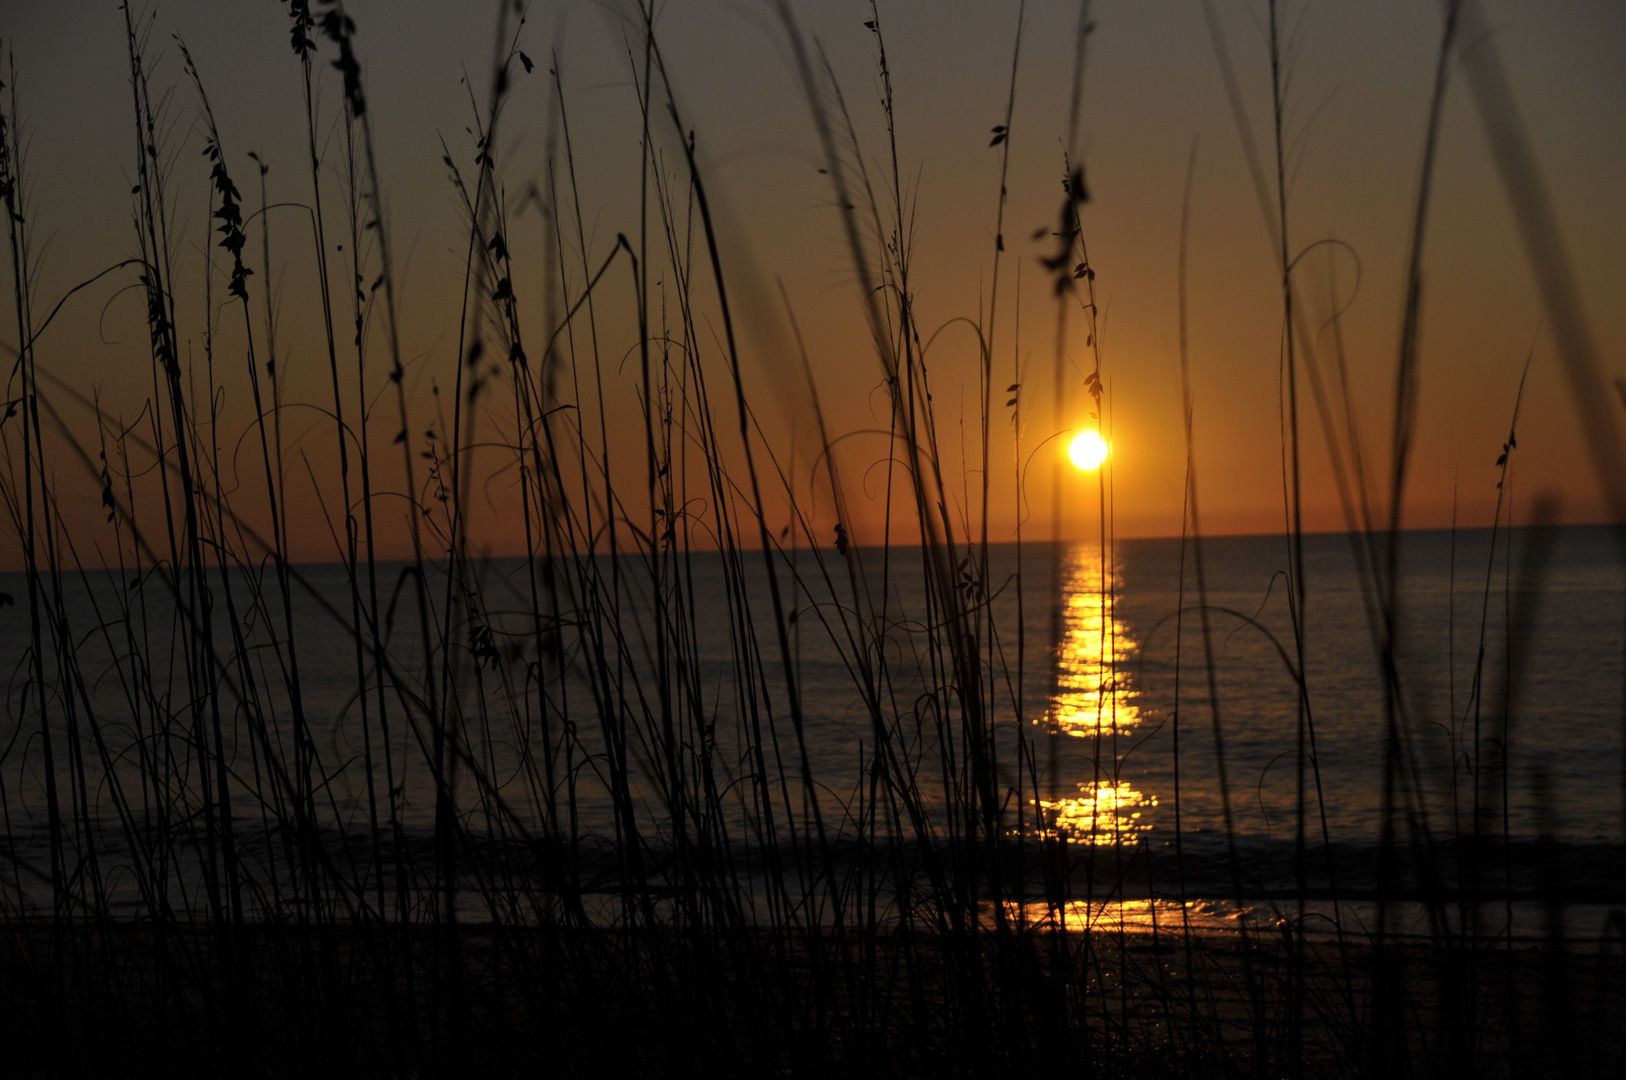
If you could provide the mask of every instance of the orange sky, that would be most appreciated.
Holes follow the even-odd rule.
[[[1198,3],[1096,3],[1079,144],[1092,196],[1083,221],[1097,287],[1117,535],[1178,533],[1185,468],[1178,361],[1178,251],[1186,164],[1196,146],[1188,270],[1190,353],[1202,519],[1207,532],[1269,532],[1283,526],[1282,317],[1275,258]],[[770,6],[711,2],[662,6],[656,29],[717,215],[755,419],[822,531],[832,523],[813,448],[818,434],[782,298],[787,296],[808,350],[858,539],[879,540],[887,476],[887,395],[807,106]],[[1386,476],[1405,258],[1440,20],[1438,4],[1286,5],[1289,235],[1295,250],[1324,239],[1294,277],[1324,376],[1333,378],[1335,292],[1354,414],[1371,475]],[[1567,520],[1598,520],[1603,513],[1537,291],[1472,101],[1455,65],[1445,104],[1433,216],[1426,236],[1419,414],[1405,521],[1414,526],[1490,523],[1500,454],[1526,355],[1532,356],[1515,460],[1515,515],[1542,489],[1560,496]],[[928,362],[952,518],[973,522],[979,507],[977,354],[966,321],[988,323],[1002,147],[987,145],[1005,114],[1018,5],[953,0],[882,5],[912,256],[911,289]],[[440,154],[473,161],[465,70],[482,98],[490,70],[496,4],[350,3],[381,154],[416,441],[431,426],[454,377],[466,232]],[[1626,374],[1626,26],[1618,5],[1499,0],[1484,5],[1538,159],[1607,377]],[[68,288],[135,251],[130,198],[133,146],[120,14],[110,5],[75,1],[0,13],[0,37],[14,56],[26,141],[37,312],[47,311]],[[1057,315],[1034,230],[1053,225],[1060,192],[1076,4],[1029,2],[1016,85],[993,358],[989,535],[1050,535],[1051,469],[1064,450],[1050,404]],[[547,233],[526,189],[551,206],[547,162],[560,115],[549,69],[556,59],[569,113],[587,252],[573,254],[575,282],[639,229],[639,119],[628,57],[634,34],[600,3],[535,6],[519,43],[537,68],[517,77],[496,154],[511,208],[517,294],[530,341],[549,334]],[[280,4],[222,5],[193,0],[158,6],[151,38],[177,197],[177,294],[194,378],[200,379],[207,193],[195,99],[169,35],[180,32],[199,63],[246,208],[260,204],[250,149],[268,163],[269,201],[309,201],[299,77]],[[272,266],[293,551],[299,558],[333,559],[334,454],[307,218],[272,210]],[[117,273],[72,298],[37,347],[40,365],[127,423],[142,415],[153,385],[140,295]],[[592,387],[560,389],[593,444],[612,447],[616,482],[641,498],[643,475],[630,274],[616,267],[595,305],[607,440]],[[805,31],[823,47],[853,120],[861,160],[885,196],[890,169],[867,4],[794,4]],[[214,284],[228,488],[249,521],[261,513],[241,339]],[[1216,4],[1254,133],[1269,152],[1270,90],[1264,4]],[[521,546],[511,455],[491,446],[477,451],[470,528],[477,549],[510,554]],[[56,461],[57,497],[81,551],[111,551],[97,481],[65,454]],[[1305,527],[1343,527],[1315,408],[1302,398]],[[703,285],[695,322],[724,444],[741,477],[718,308]],[[392,400],[381,377],[368,386],[383,488],[400,488]],[[321,109],[331,214],[338,215],[339,87],[324,44]],[[1076,308],[1065,341],[1070,407],[1061,427],[1086,423],[1083,377],[1093,363]],[[1066,471],[1067,532],[1094,531],[1094,481]],[[381,555],[405,551],[403,501],[381,500]],[[247,252],[257,330],[264,334],[258,223]],[[82,444],[97,438],[84,407],[51,390]],[[681,145],[663,126],[657,144],[670,175],[681,172]],[[512,433],[495,398],[476,439]],[[671,267],[650,256],[675,325]],[[1021,382],[1019,425],[999,391]],[[782,495],[767,498],[775,531],[787,518]],[[17,340],[8,305],[0,340]],[[8,527],[5,565],[19,562]]]

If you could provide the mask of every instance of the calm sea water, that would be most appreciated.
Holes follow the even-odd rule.
[[[317,825],[367,889],[366,840],[393,815],[409,843],[426,844],[435,822],[435,715],[456,728],[453,809],[473,842],[561,831],[607,847],[618,833],[607,764],[623,738],[639,834],[656,857],[676,834],[661,782],[675,766],[697,790],[709,776],[736,846],[760,845],[762,821],[743,794],[759,785],[804,814],[814,796],[836,844],[894,831],[873,814],[877,713],[928,814],[941,814],[957,778],[961,713],[918,551],[862,550],[856,579],[835,552],[796,552],[778,564],[781,607],[790,619],[788,676],[762,556],[698,554],[664,563],[656,586],[647,562],[601,558],[555,569],[557,593],[523,560],[483,562],[450,588],[443,574],[427,578],[431,646],[426,653],[415,580],[396,564],[378,569],[386,680],[351,628],[350,588],[342,566],[297,567],[291,650],[273,572],[212,577],[209,651],[192,597],[159,572],[74,575],[60,581],[62,618],[46,628],[43,700],[35,677],[26,579],[0,574],[0,668],[9,678],[0,761],[12,902],[49,903],[48,750],[76,889],[93,872],[115,909],[138,914],[157,874],[182,896],[198,894],[216,843],[206,806],[221,785],[212,763],[224,760],[233,818],[245,835],[243,865],[268,897],[279,888],[278,822],[289,820],[290,770],[309,765]],[[1484,837],[1497,881],[1532,903],[1557,875],[1570,902],[1597,905],[1619,901],[1623,833],[1623,568],[1615,532],[1576,526],[1543,533],[1413,532],[1402,537],[1393,679],[1385,687],[1382,621],[1350,536],[1304,538],[1304,625],[1295,633],[1282,537],[1213,538],[1196,551],[1173,540],[997,548],[957,569],[959,588],[974,601],[983,708],[991,719],[1004,830],[1061,836],[1084,860],[1116,867],[1104,892],[1119,899],[1276,897],[1371,899],[1386,886],[1410,897],[1461,886],[1465,838]],[[296,665],[308,746],[299,748],[290,686]],[[1407,870],[1381,869],[1386,834]],[[798,743],[789,696],[794,683],[803,725]],[[801,744],[815,786],[802,787]]]

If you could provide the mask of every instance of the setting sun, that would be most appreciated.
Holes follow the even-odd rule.
[[[1069,456],[1074,465],[1081,469],[1088,470],[1095,470],[1108,458],[1109,446],[1097,430],[1086,430],[1079,433],[1072,441],[1069,447]]]

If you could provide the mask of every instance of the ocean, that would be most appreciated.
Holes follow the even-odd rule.
[[[1281,536],[1023,545],[944,554],[935,575],[917,548],[782,551],[769,570],[761,552],[464,561],[458,572],[383,562],[353,585],[342,564],[291,566],[286,609],[275,567],[75,573],[39,579],[41,657],[36,665],[27,576],[0,574],[0,668],[9,679],[0,745],[4,903],[17,914],[69,911],[141,919],[157,908],[206,912],[228,892],[255,918],[313,901],[415,919],[450,901],[465,921],[540,917],[560,895],[591,896],[606,919],[633,885],[667,896],[718,870],[753,911],[782,895],[825,896],[805,917],[833,918],[848,897],[901,909],[969,868],[974,845],[1002,852],[982,892],[1023,908],[1131,924],[1199,913],[1215,928],[1248,917],[1432,931],[1481,923],[1533,935],[1558,904],[1577,934],[1595,934],[1624,897],[1626,597],[1619,534],[1605,527],[1402,533],[1391,591],[1384,538],[1309,534],[1302,541],[1302,625],[1295,625],[1291,545]]]

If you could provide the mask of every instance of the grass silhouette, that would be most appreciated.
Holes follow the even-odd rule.
[[[1155,855],[1102,793],[1118,791],[1118,560],[1109,459],[1094,487],[1093,585],[1102,627],[1085,811],[1058,813],[1065,737],[1050,728],[1066,616],[1060,479],[1048,541],[990,542],[997,317],[1004,317],[1006,197],[1020,49],[1005,106],[989,309],[978,316],[977,458],[970,468],[947,459],[919,324],[883,9],[869,5],[886,146],[868,148],[832,66],[784,0],[770,6],[802,90],[886,396],[887,496],[883,545],[861,546],[805,347],[781,361],[809,385],[824,487],[803,493],[748,395],[727,252],[648,3],[628,29],[640,127],[640,217],[592,260],[564,80],[522,51],[523,11],[500,4],[494,63],[471,130],[474,154],[445,149],[448,184],[466,227],[455,360],[427,401],[410,389],[399,271],[355,26],[340,3],[290,1],[290,43],[300,75],[310,186],[303,202],[273,204],[240,173],[191,54],[178,41],[188,105],[155,84],[154,18],[123,9],[132,98],[135,254],[40,314],[13,59],[0,139],[16,326],[0,485],[27,585],[0,757],[6,857],[0,875],[0,1023],[15,1076],[672,1074],[1221,1076],[1588,1075],[1618,1072],[1625,925],[1617,911],[1602,943],[1569,939],[1574,853],[1552,837],[1520,838],[1511,824],[1515,707],[1553,545],[1550,529],[1522,532],[1515,574],[1501,502],[1484,581],[1472,690],[1450,712],[1472,724],[1451,821],[1419,803],[1424,762],[1401,654],[1406,625],[1399,511],[1374,506],[1344,377],[1328,386],[1302,302],[1288,212],[1280,18],[1270,5],[1274,131],[1266,154],[1235,112],[1277,250],[1282,303],[1288,639],[1276,645],[1295,686],[1291,891],[1260,898],[1232,816],[1245,784],[1226,745],[1244,701],[1222,698],[1221,620],[1250,621],[1211,599],[1187,387],[1185,510],[1174,607],[1172,856]],[[1308,572],[1301,502],[1301,393],[1326,433],[1378,664],[1383,724],[1381,843],[1355,865],[1331,836],[1306,656]],[[1608,491],[1620,483],[1618,435],[1556,231],[1491,50],[1468,63]],[[1052,437],[1069,425],[1068,320],[1083,320],[1091,424],[1111,434],[1079,132],[1091,13],[1080,8],[1055,249],[1042,262],[1057,303]],[[64,304],[105,277],[142,295],[153,382],[133,418],[51,373],[44,333]],[[1453,0],[1445,14],[1411,239],[1385,505],[1402,506],[1415,418],[1421,270],[1443,93],[1477,6]],[[545,186],[545,265],[527,266],[508,236],[519,216],[497,161],[514,80],[548,74],[555,94]],[[304,250],[309,320],[326,355],[327,401],[288,398],[271,247]],[[315,407],[339,502],[318,508],[338,562],[311,566],[293,558],[309,446],[284,426]],[[487,559],[472,504],[491,469],[512,473],[523,555]],[[1197,734],[1207,729],[1223,845],[1200,853],[1181,825]],[[635,341],[639,437],[618,442],[603,379],[615,322]],[[201,257],[176,224],[201,141],[213,231]],[[115,547],[82,547],[65,507],[87,484],[100,495]],[[812,703],[833,684],[859,704],[854,737],[832,743]],[[378,556],[386,515],[406,521],[407,558]],[[1541,906],[1541,940],[1514,937],[1514,902]],[[1491,650],[1498,569],[1510,613],[1502,652]],[[1238,80],[1210,5],[1205,5],[1232,101]],[[1043,411],[1016,373],[1003,408]],[[950,511],[970,472],[981,484],[968,518]],[[331,64],[343,92],[324,110],[319,76]],[[1400,932],[1402,906],[1423,908],[1425,933]],[[1012,466],[1020,490],[1035,446],[1019,442]],[[1182,221],[1181,368],[1188,370]],[[174,110],[197,110],[195,135],[177,131]],[[224,398],[252,403],[240,430]],[[1501,467],[1517,452],[1515,406]]]

